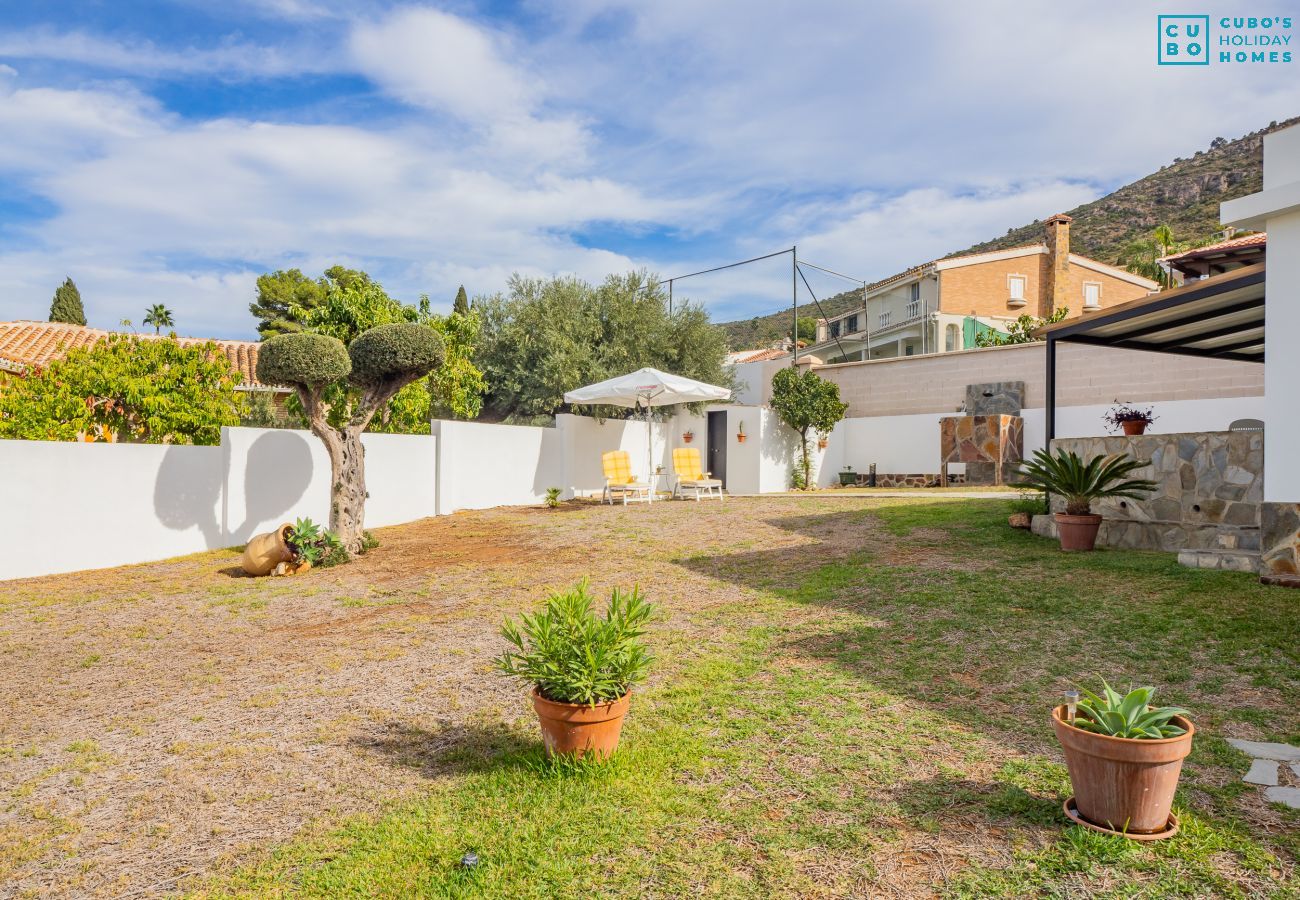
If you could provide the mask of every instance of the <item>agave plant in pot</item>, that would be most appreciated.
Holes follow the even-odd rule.
[[[1021,465],[1019,472],[1021,479],[1012,486],[1037,490],[1062,497],[1066,510],[1055,514],[1061,549],[1069,551],[1090,551],[1094,549],[1103,516],[1092,513],[1092,502],[1105,498],[1142,499],[1157,488],[1152,480],[1128,478],[1131,473],[1151,463],[1119,454],[1107,456],[1097,455],[1086,461],[1073,451],[1059,450],[1054,454],[1041,449],[1036,451],[1032,460]]]
[[[1067,701],[1052,711],[1052,725],[1064,752],[1074,795],[1064,803],[1067,817],[1094,830],[1123,835],[1138,840],[1153,840],[1172,836],[1178,829],[1178,819],[1170,813],[1183,761],[1190,752],[1195,728],[1181,707],[1152,707],[1154,688],[1141,687],[1121,696],[1104,681],[1102,694],[1067,692]]]
[[[618,746],[623,720],[629,708],[632,687],[644,680],[652,661],[642,639],[654,609],[635,587],[630,593],[615,589],[603,614],[598,613],[586,579],[567,591],[552,593],[538,613],[521,615],[518,622],[507,620],[501,633],[511,646],[495,660],[501,673],[524,680],[532,685],[531,695],[548,755],[608,758]]]

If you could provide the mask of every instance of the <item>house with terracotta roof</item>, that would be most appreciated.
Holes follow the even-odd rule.
[[[56,322],[34,321],[0,322],[0,371],[21,375],[34,368],[39,368],[65,356],[70,350],[91,347],[117,333],[85,326]],[[228,359],[232,367],[241,377],[240,391],[264,391],[279,395],[288,395],[289,389],[283,387],[262,385],[256,379],[257,356],[260,344],[254,341],[177,337],[179,345],[189,347],[213,343]],[[142,340],[163,340],[169,338],[148,334],[132,335]]]
[[[829,363],[950,352],[974,348],[980,331],[1006,331],[1009,324],[1024,314],[1045,319],[1061,308],[1069,309],[1068,317],[1078,317],[1142,297],[1158,290],[1158,283],[1129,272],[1070,252],[1070,217],[1061,213],[1046,220],[1043,242],[1007,249],[947,257],[922,264],[866,286],[861,306],[819,322],[817,340],[806,352]]]
[[[1247,266],[1263,263],[1266,257],[1267,235],[1264,231],[1239,236],[1229,232],[1225,240],[1162,257],[1159,262],[1163,269],[1171,273],[1176,284],[1182,284],[1235,270]]]

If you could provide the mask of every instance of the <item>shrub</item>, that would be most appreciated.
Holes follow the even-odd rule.
[[[512,647],[494,661],[503,674],[532,682],[544,698],[557,702],[594,705],[619,699],[644,678],[652,661],[641,639],[655,607],[644,600],[636,587],[629,594],[614,589],[604,616],[596,614],[586,579],[567,592],[551,593],[540,613],[521,615],[518,623],[507,620],[502,627],[502,634]]]
[[[286,534],[286,541],[296,560],[310,563],[313,567],[321,565],[334,565],[347,560],[346,553],[339,540],[333,533],[322,529],[309,518],[299,518]],[[343,554],[343,559],[337,559],[340,550]]]
[[[556,487],[547,488],[545,502],[546,506],[550,508],[558,508],[560,504],[560,496],[563,489]]]
[[[1158,739],[1174,737],[1184,734],[1186,730],[1169,722],[1176,715],[1187,716],[1189,711],[1179,707],[1149,707],[1156,690],[1152,687],[1137,688],[1122,697],[1103,680],[1103,694],[1099,696],[1088,691],[1083,691],[1085,698],[1079,701],[1077,707],[1082,716],[1074,718],[1073,723],[1076,727],[1115,737],[1135,739]]]
[[[276,336],[260,343],[256,371],[258,381],[265,385],[294,385],[299,384],[322,386],[348,377],[352,370],[352,363],[347,350],[338,339],[326,335],[311,333],[290,333]]]
[[[358,385],[367,385],[406,375],[420,377],[441,366],[446,355],[442,337],[428,326],[412,322],[400,322],[375,327],[361,334],[349,345],[347,352],[351,359],[351,381]]]

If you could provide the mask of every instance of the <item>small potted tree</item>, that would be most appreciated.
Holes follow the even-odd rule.
[[[503,624],[502,634],[512,647],[496,659],[496,666],[503,674],[523,679],[532,685],[531,695],[548,755],[606,758],[618,747],[622,723],[629,707],[631,688],[644,679],[652,660],[641,639],[654,609],[635,588],[629,593],[614,589],[604,615],[598,615],[585,578],[569,591],[551,594],[540,612]]]
[[[1145,479],[1131,479],[1126,476],[1151,463],[1119,454],[1104,456],[1098,455],[1086,462],[1072,451],[1060,450],[1053,454],[1042,448],[1035,452],[1033,460],[1022,464],[1019,473],[1023,479],[1012,486],[1037,490],[1063,498],[1066,510],[1055,514],[1061,549],[1068,551],[1090,551],[1094,549],[1102,517],[1092,512],[1092,502],[1106,497],[1140,500],[1157,488],[1156,482]]]
[[[1153,408],[1140,409],[1126,404],[1121,404],[1117,399],[1113,408],[1102,418],[1109,431],[1114,432],[1122,430],[1126,436],[1136,436],[1144,434],[1146,430],[1157,418],[1153,412]]]
[[[1064,803],[1067,816],[1085,827],[1138,840],[1153,840],[1172,836],[1178,829],[1177,818],[1170,813],[1184,758],[1190,753],[1195,729],[1183,708],[1151,706],[1155,688],[1141,687],[1122,697],[1103,680],[1103,694],[1067,692],[1067,702],[1052,710],[1052,725],[1064,752],[1074,795]]]

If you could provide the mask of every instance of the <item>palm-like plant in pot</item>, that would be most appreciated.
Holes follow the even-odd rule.
[[[517,622],[507,620],[501,633],[512,647],[496,659],[497,668],[506,675],[520,678],[532,684],[532,701],[541,725],[546,751],[551,755],[608,757],[618,746],[622,723],[629,707],[631,688],[644,680],[652,660],[642,640],[654,609],[635,587],[630,593],[615,589],[603,614],[598,613],[585,578],[569,591],[551,593],[540,612],[521,615]]]
[[[1059,450],[1054,454],[1042,449],[1036,451],[1032,460],[1021,465],[1019,473],[1022,479],[1013,486],[1038,490],[1063,498],[1066,511],[1055,513],[1061,549],[1090,551],[1094,549],[1102,516],[1092,513],[1092,502],[1105,498],[1142,499],[1157,488],[1152,480],[1127,477],[1133,472],[1151,463],[1119,454],[1107,456],[1097,455],[1086,461],[1073,451]]]
[[[1053,728],[1064,752],[1074,794],[1064,805],[1068,817],[1088,827],[1141,840],[1152,840],[1172,836],[1177,830],[1177,819],[1170,814],[1183,760],[1190,752],[1194,727],[1181,707],[1153,707],[1154,687],[1140,687],[1122,696],[1102,680],[1102,694],[1069,692],[1067,703],[1057,706],[1052,713]]]

